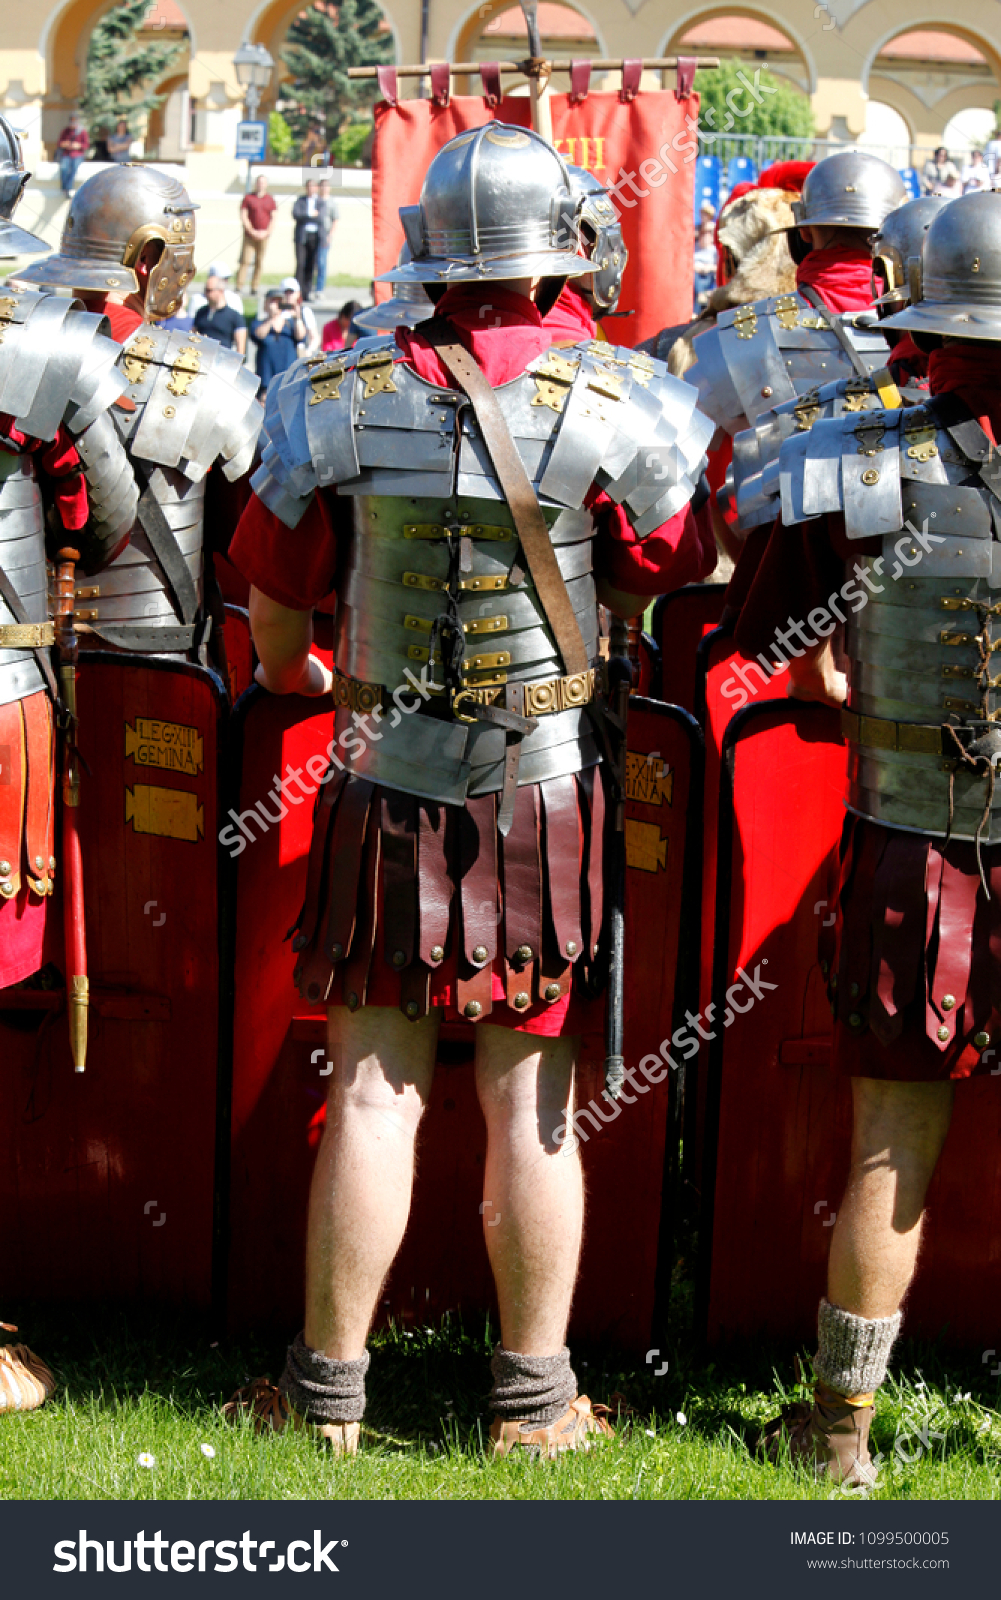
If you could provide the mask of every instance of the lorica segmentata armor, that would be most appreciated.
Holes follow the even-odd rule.
[[[580,771],[599,759],[587,715],[598,659],[595,595],[591,573],[594,520],[584,503],[595,480],[621,506],[641,539],[685,506],[693,494],[713,425],[695,410],[695,393],[648,357],[597,342],[544,353],[523,374],[494,391],[542,509],[590,663],[589,671],[566,677],[547,618],[521,555],[516,527],[470,404],[461,392],[431,385],[404,364],[394,343],[386,340],[293,369],[268,395],[261,468],[252,481],[259,498],[289,527],[298,524],[318,486],[333,486],[350,504],[351,538],[339,578],[335,640],[337,732],[349,731],[356,711],[390,706],[392,692],[424,676],[438,702],[429,714],[380,721],[378,736],[346,745],[348,770],[387,786],[450,803],[503,788],[505,730],[465,718],[475,704],[498,701],[511,683],[524,685],[524,708],[539,724],[522,742],[518,781],[522,785]],[[446,693],[441,647],[446,625],[462,631],[461,685]]]
[[[842,512],[849,541],[882,537],[882,553],[859,556],[857,580],[842,589],[850,687],[844,727],[851,746],[849,809],[887,826],[960,839],[1001,840],[1001,788],[995,800],[991,770],[1001,758],[1001,677],[994,668],[1001,637],[1001,465],[988,437],[955,396],[943,396],[904,410],[879,410],[818,422],[809,434],[790,437],[780,448],[780,482],[783,522],[792,525],[826,513]]]

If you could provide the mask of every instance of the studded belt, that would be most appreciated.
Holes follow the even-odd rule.
[[[524,717],[537,717],[564,711],[591,703],[600,686],[598,669],[592,668],[586,672],[524,683]],[[332,691],[335,706],[349,708],[360,713],[385,709],[391,701],[392,692],[381,685],[353,679],[335,671]],[[505,697],[505,684],[464,688],[455,693],[452,705],[458,720],[476,720],[455,709],[462,703],[484,706],[492,705]]]
[[[843,735],[854,743],[875,749],[937,755],[955,755],[955,749],[948,743],[941,724],[929,725],[907,723],[858,714],[843,708],[841,715],[841,730]],[[955,730],[958,736],[973,735],[995,725],[981,721],[975,729],[967,725],[957,726]]]

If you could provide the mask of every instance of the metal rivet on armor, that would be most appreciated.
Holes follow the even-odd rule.
[[[533,953],[531,947],[524,943],[515,950],[515,959],[522,962],[530,962],[533,958]]]
[[[859,993],[859,984],[856,982],[851,982],[849,992],[851,998],[856,998]]]
[[[867,486],[872,486],[879,482],[879,472],[871,468],[863,472],[861,476],[862,483]]]
[[[473,1020],[480,1016],[482,1011],[482,1006],[480,1002],[473,1000],[466,1003],[464,1007],[464,1014],[467,1019]]]
[[[176,310],[177,306],[177,300],[173,300],[169,302],[168,311],[172,313]]]
[[[429,952],[431,961],[437,963],[443,959],[444,955],[444,949],[439,945],[434,945]]]
[[[359,996],[355,991],[351,991],[347,996],[346,1002],[349,1009],[353,1011],[358,1008],[359,1002]]]
[[[975,257],[971,265],[971,271],[975,273],[980,271],[980,257]]]
[[[949,1029],[943,1025],[938,1028],[937,1032],[937,1036],[940,1042],[946,1042],[949,1038]]]
[[[858,1027],[862,1026],[862,1018],[858,1012],[851,1012],[848,1019],[850,1027]]]
[[[947,994],[942,997],[941,1006],[944,1011],[950,1011],[956,1004],[955,998],[952,994]]]
[[[331,961],[338,962],[343,959],[344,953],[343,945],[339,943],[335,943],[332,947],[330,953]]]
[[[565,946],[565,952],[568,957],[572,957],[575,956],[578,950],[578,946],[576,942],[572,940],[568,940]]]
[[[161,290],[168,288],[168,278],[163,278],[159,281],[158,288]]]
[[[395,967],[400,968],[406,964],[406,953],[402,950],[395,950],[392,956],[392,962]]]
[[[977,1049],[983,1050],[990,1044],[990,1036],[986,1031],[981,1031],[974,1035],[973,1042]]]
[[[175,408],[169,405],[164,407],[163,412],[164,417],[169,419],[174,417],[175,413]]]
[[[44,866],[44,860],[42,856],[35,856],[35,865],[37,869],[41,870]]]
[[[761,393],[762,397],[769,398],[773,395],[773,388],[767,385],[762,388]]]
[[[50,856],[48,864],[50,870],[54,870],[56,867],[56,859],[54,856]]]
[[[10,862],[5,860],[0,862],[0,876],[4,877],[8,877],[12,871]]]
[[[524,992],[520,992],[514,996],[513,1003],[514,1007],[520,1010],[527,1008],[530,1003],[530,996]]]
[[[487,948],[481,944],[473,948],[471,960],[475,963],[481,964],[486,962],[488,954]]]
[[[552,983],[547,985],[544,991],[544,997],[546,1001],[551,1003],[559,999],[561,995],[561,989],[559,983]]]
[[[114,277],[108,277],[106,280],[106,285],[110,287],[117,287],[119,280]]]
[[[414,1020],[419,1016],[420,1008],[416,1000],[411,1000],[406,1003],[405,1013],[409,1020]]]

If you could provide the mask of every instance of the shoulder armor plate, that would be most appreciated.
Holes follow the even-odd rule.
[[[139,459],[178,469],[193,482],[201,479],[216,460],[221,460],[225,476],[233,478],[246,468],[263,421],[263,409],[256,398],[259,380],[245,367],[238,353],[198,334],[166,329],[157,325],[145,325],[135,331],[120,352],[118,363],[136,410],[117,420],[131,451]]]
[[[49,293],[9,288],[0,289],[0,411],[12,414],[18,427],[35,439],[52,440],[64,420],[78,431],[107,407],[125,387],[112,373],[117,348],[106,336],[108,325],[104,317],[81,309],[78,302]]]

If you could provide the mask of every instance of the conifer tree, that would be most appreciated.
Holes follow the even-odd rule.
[[[300,145],[311,134],[328,150],[346,125],[363,118],[379,93],[373,81],[348,79],[347,68],[364,65],[380,65],[391,61],[394,52],[391,33],[378,31],[385,18],[375,0],[343,0],[337,5],[320,2],[296,18],[289,30],[287,44],[280,54],[291,75],[281,86],[282,113]]]
[[[140,33],[155,0],[123,0],[98,20],[91,35],[86,62],[84,89],[79,106],[94,137],[101,137],[113,130],[119,118],[126,120],[130,132],[136,134],[141,130],[148,115],[165,97],[148,91],[144,87],[161,79],[181,53],[181,46],[140,39]]]

